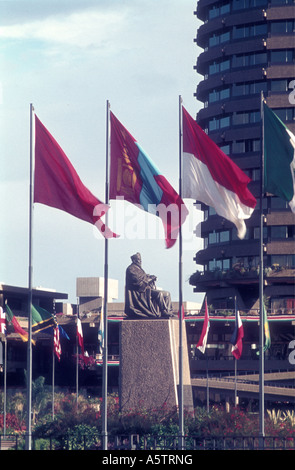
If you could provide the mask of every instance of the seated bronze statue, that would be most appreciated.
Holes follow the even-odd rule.
[[[173,316],[172,311],[170,292],[157,290],[155,284],[156,276],[146,274],[141,265],[141,257],[140,253],[136,253],[135,255],[131,256],[132,264],[127,268],[126,273],[125,298],[125,314],[130,318],[168,318]]]

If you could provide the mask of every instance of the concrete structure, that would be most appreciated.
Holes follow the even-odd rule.
[[[259,195],[261,171],[261,132],[260,95],[262,90],[267,103],[288,127],[295,134],[295,107],[290,98],[295,72],[295,36],[294,32],[295,12],[294,1],[288,0],[199,0],[195,14],[204,23],[199,27],[195,41],[204,51],[198,56],[195,70],[204,77],[198,84],[195,97],[205,105],[197,114],[196,119],[199,124],[217,144],[253,180],[248,187],[257,199]],[[190,281],[196,292],[206,292],[209,303],[216,309],[233,308],[233,297],[237,296],[239,309],[256,309],[259,295],[258,280],[259,258],[259,210],[255,210],[251,218],[246,222],[247,232],[245,239],[239,241],[233,224],[216,215],[213,209],[202,205],[204,219],[200,227],[205,248],[196,253],[195,261],[205,269],[192,275]],[[268,299],[268,309],[273,311],[295,309],[294,287],[295,269],[295,218],[285,201],[268,194],[263,199],[263,208],[265,216],[264,237],[265,295]],[[261,206],[258,199],[257,209]]]
[[[120,327],[120,359],[119,394],[120,406],[122,410],[135,409],[140,406],[148,410],[165,406],[172,407],[178,406],[179,402],[178,396],[179,380],[179,324],[177,319],[163,320],[150,320],[122,320]],[[183,336],[183,403],[186,410],[193,411],[193,404],[186,336],[185,330]]]

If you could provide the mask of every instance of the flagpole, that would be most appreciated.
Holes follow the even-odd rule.
[[[79,347],[78,328],[79,310],[79,298],[77,298],[77,316],[76,335],[76,404],[78,408],[78,404],[79,386],[79,361],[78,357],[79,353]]]
[[[183,309],[182,280],[182,234],[181,213],[180,211],[179,218],[180,221],[179,226],[179,448],[182,449],[184,448],[184,416],[183,393],[183,315],[182,313]],[[183,141],[182,109],[182,98],[183,97],[179,96],[179,195],[182,200],[182,163]]]
[[[238,358],[234,357],[235,363],[234,362],[235,368],[235,386],[234,403],[235,408],[237,405],[237,359]],[[235,307],[235,318],[237,322],[237,298],[236,295],[234,299]]]
[[[103,403],[102,426],[102,430],[103,450],[107,450],[108,446],[107,417],[107,402],[108,366],[107,362],[108,358],[108,336],[107,313],[108,287],[108,238],[105,236],[105,250],[104,273],[104,298],[103,307],[104,329],[103,359],[103,379],[102,383],[103,387],[102,393]],[[110,111],[110,104],[107,99],[106,106],[106,169],[105,192],[105,204],[109,204],[109,156],[110,142],[109,133]],[[108,225],[108,210],[105,216],[106,225]]]
[[[52,357],[52,419],[54,420],[54,410],[55,392],[55,362],[54,345],[54,334],[53,336],[53,340]]]
[[[7,338],[4,338],[4,408],[3,425],[3,429],[4,437],[6,434],[6,425],[7,405]]]
[[[28,334],[27,357],[27,406],[26,429],[26,450],[31,450],[31,422],[32,400],[32,283],[33,275],[32,254],[33,242],[32,238],[33,234],[33,199],[34,195],[33,184],[34,162],[34,110],[33,105],[30,103],[30,180],[29,211],[29,257],[28,290]]]
[[[264,179],[264,127],[263,92],[261,92],[261,163],[261,175],[260,198],[260,260],[259,283],[259,307],[260,313],[259,320],[260,318],[259,331],[259,435],[261,439],[261,448],[263,444],[264,432],[264,347],[264,327],[263,304],[263,286],[264,282],[263,278],[264,274],[263,255],[263,226],[264,222],[263,207]]]

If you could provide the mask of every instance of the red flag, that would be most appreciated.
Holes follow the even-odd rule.
[[[34,189],[34,202],[39,203],[62,210],[80,219],[95,225],[105,238],[112,238],[117,236],[100,220],[110,207],[103,203],[98,199],[85,187],[65,153],[53,137],[35,115],[35,166]]]
[[[205,352],[207,341],[208,334],[210,325],[209,321],[209,317],[207,305],[207,300],[205,300],[205,314],[204,321],[200,338],[198,343],[197,344],[197,348],[203,353]]]

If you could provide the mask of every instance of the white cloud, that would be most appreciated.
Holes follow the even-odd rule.
[[[10,39],[21,40],[32,39],[44,41],[50,43],[81,48],[102,47],[114,39],[114,34],[117,38],[126,19],[126,13],[123,11],[102,11],[88,10],[83,12],[73,13],[65,17],[59,17],[52,16],[45,19],[21,24],[17,24],[0,27],[0,37],[4,39]]]

